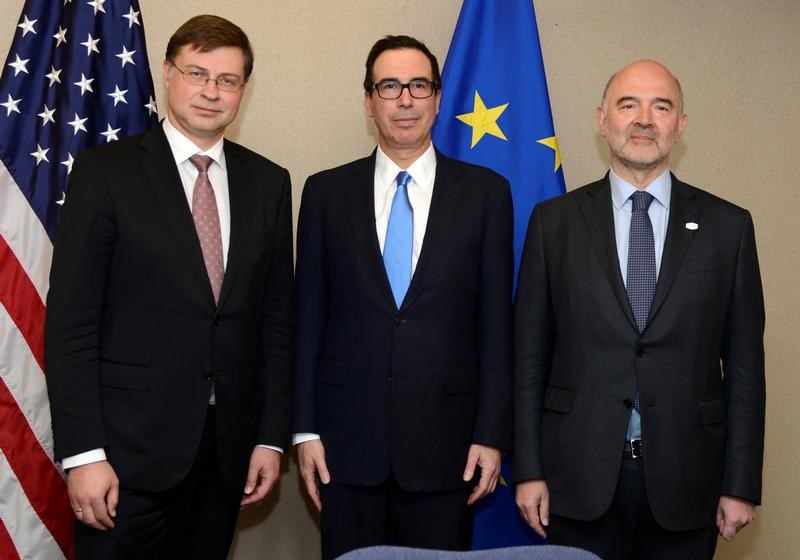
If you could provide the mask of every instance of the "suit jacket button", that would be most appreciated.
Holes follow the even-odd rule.
[[[404,325],[406,322],[406,320],[404,316],[402,315],[397,315],[394,320],[396,325]]]
[[[213,380],[213,371],[211,370],[207,370],[203,372],[202,376],[205,381],[210,382]]]
[[[213,325],[215,326],[219,326],[221,324],[221,320],[219,317],[215,317],[213,321]]]
[[[642,357],[644,354],[645,353],[643,348],[641,346],[637,346],[635,350],[635,353],[636,357]]]
[[[623,406],[627,409],[631,409],[633,406],[633,402],[629,399],[624,399],[623,402]]]

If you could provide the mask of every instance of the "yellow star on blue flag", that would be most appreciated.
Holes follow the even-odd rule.
[[[561,156],[558,141],[556,136],[551,136],[551,137],[539,139],[537,143],[544,145],[551,148],[555,152],[554,157],[554,173],[558,171],[561,166]]]
[[[503,140],[508,140],[498,125],[497,120],[507,107],[509,103],[490,108],[486,107],[477,90],[476,89],[474,99],[473,112],[455,116],[457,119],[472,127],[472,133],[471,148],[474,148],[485,134],[489,134],[494,136]]]

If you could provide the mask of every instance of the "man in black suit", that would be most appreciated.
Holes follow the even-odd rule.
[[[298,444],[299,464],[309,495],[321,512],[323,558],[331,558],[357,547],[386,543],[444,549],[465,549],[470,545],[473,502],[495,489],[502,451],[510,446],[512,210],[509,186],[504,179],[490,170],[446,158],[431,146],[431,130],[440,102],[438,61],[422,43],[407,36],[389,36],[375,43],[367,59],[364,87],[366,111],[378,127],[378,149],[368,157],[309,177],[304,189],[298,227],[296,282],[296,358],[294,441]]]
[[[292,323],[292,241],[290,183],[287,171],[222,136],[236,114],[254,61],[247,35],[233,23],[215,16],[197,16],[180,27],[169,41],[163,68],[168,117],[157,128],[145,134],[87,150],[75,160],[54,252],[46,324],[45,355],[57,454],[68,473],[69,498],[76,515],[77,558],[226,558],[240,507],[261,501],[279,479],[281,448],[289,442]]]
[[[763,336],[764,308],[752,221],[749,212],[678,180],[668,169],[668,154],[686,126],[681,86],[663,65],[645,60],[627,66],[611,77],[595,116],[611,150],[611,170],[605,178],[536,207],[529,225],[515,302],[514,373],[515,402],[514,475],[519,509],[531,527],[554,542],[587,548],[606,559],[712,558],[718,531],[726,540],[751,521],[760,500],[765,401]]]

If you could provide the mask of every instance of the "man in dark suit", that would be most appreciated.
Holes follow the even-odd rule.
[[[294,431],[301,472],[311,499],[321,511],[323,558],[330,558],[362,546],[386,543],[444,549],[465,549],[470,545],[473,502],[495,489],[502,449],[509,449],[511,422],[511,362],[512,208],[508,182],[490,170],[443,157],[431,145],[431,130],[440,102],[438,62],[423,43],[407,36],[390,36],[378,41],[368,55],[364,85],[366,111],[378,128],[379,144],[371,156],[309,177],[303,193],[298,228],[296,282],[296,369]]]
[[[245,32],[224,18],[200,15],[183,24],[170,39],[163,68],[168,117],[157,128],[145,134],[87,150],[76,159],[54,251],[47,315],[45,355],[57,454],[67,471],[70,501],[76,515],[77,558],[226,558],[240,507],[262,500],[279,478],[281,448],[288,443],[290,416],[292,313],[292,240],[290,184],[288,172],[262,157],[222,137],[226,127],[236,115],[254,60]]]
[[[664,66],[646,59],[627,66],[611,77],[595,115],[611,150],[611,170],[605,178],[536,207],[529,225],[515,302],[514,373],[515,405],[514,472],[519,510],[533,529],[557,543],[584,547],[607,559],[696,559],[713,557],[717,531],[727,540],[752,519],[761,494],[765,399],[763,339],[764,307],[752,222],[749,212],[678,180],[668,170],[668,155],[687,124],[679,82]]]

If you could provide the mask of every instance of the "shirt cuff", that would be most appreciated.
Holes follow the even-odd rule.
[[[259,447],[269,449],[277,452],[282,454],[285,452],[284,451],[281,447],[269,445],[262,444],[258,444],[257,447]]]
[[[297,433],[292,435],[292,445],[297,445],[308,441],[321,439],[319,434],[315,433]]]
[[[107,460],[105,452],[103,448],[95,449],[64,458],[61,461],[63,469],[66,470],[88,464]]]

